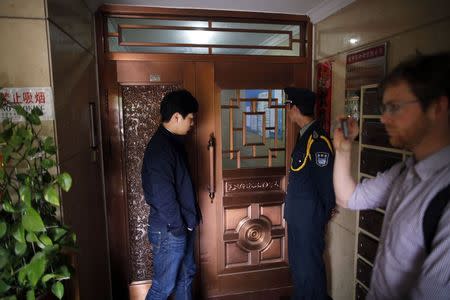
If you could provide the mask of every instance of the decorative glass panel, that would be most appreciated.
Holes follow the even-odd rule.
[[[286,50],[278,49],[274,50],[270,49],[254,49],[232,48],[212,48],[212,54],[238,55],[259,55],[282,56],[300,56],[300,44],[297,42],[292,42],[292,50]]]
[[[175,20],[154,19],[142,18],[119,18],[113,17],[108,19],[108,33],[118,33],[118,25],[122,24],[139,25],[165,26],[172,26],[193,27],[197,27],[201,28],[204,27],[208,27],[208,21],[197,21],[191,20],[193,21]]]
[[[290,32],[246,32],[234,31],[199,29],[173,29],[169,28],[121,28],[121,44],[125,45],[130,44],[163,44],[204,45],[220,46],[218,45],[235,46],[253,46],[252,48],[256,46],[274,47],[272,48],[282,47],[289,48],[290,36]],[[269,41],[272,39],[276,41],[276,44]]]
[[[284,94],[282,90],[270,90],[222,90],[221,95],[222,156],[223,169],[280,167],[285,165],[285,125]]]
[[[306,43],[301,38],[304,34],[305,23],[289,24],[230,22],[215,22],[211,20],[180,20],[141,18],[128,18],[112,17],[107,19],[108,32],[105,34],[109,44],[108,48],[110,52],[164,53],[202,54],[221,55],[249,55],[286,56],[305,56],[303,49]]]
[[[109,37],[108,42],[109,40],[109,52],[124,52],[147,53],[174,53],[195,54],[208,54],[208,48],[192,47],[156,47],[134,46],[118,46],[118,37]]]

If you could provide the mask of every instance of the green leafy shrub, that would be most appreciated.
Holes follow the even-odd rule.
[[[0,93],[0,99],[1,107],[7,107],[14,110],[26,120],[17,124],[8,119],[3,121],[0,130],[0,299],[25,299],[29,300],[52,293],[61,300],[65,292],[62,281],[69,279],[73,271],[69,263],[67,251],[75,246],[76,236],[69,228],[63,225],[59,217],[60,189],[66,192],[71,188],[72,182],[71,176],[65,172],[59,174],[55,158],[56,148],[53,138],[41,136],[41,120],[42,112],[39,108],[35,108],[28,112],[21,106],[15,106],[5,101]]]

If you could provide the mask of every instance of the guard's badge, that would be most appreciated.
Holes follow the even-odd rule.
[[[320,136],[318,134],[314,129],[313,134],[313,138],[316,139]]]
[[[316,164],[320,167],[324,167],[328,165],[329,159],[329,153],[323,152],[317,152],[315,155],[316,160]]]

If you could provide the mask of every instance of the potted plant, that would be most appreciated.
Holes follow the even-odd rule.
[[[0,104],[2,108],[11,109],[24,118],[23,122],[15,123],[8,119],[4,120],[0,129],[0,299],[38,299],[52,294],[61,300],[64,294],[64,286],[62,282],[70,278],[72,271],[66,250],[75,247],[76,238],[74,233],[67,227],[63,225],[59,217],[60,195],[60,190],[67,192],[72,184],[71,176],[65,172],[58,174],[58,168],[55,160],[56,148],[53,138],[41,136],[41,119],[42,111],[37,107],[28,112],[21,106],[16,106],[6,101],[0,92]]]

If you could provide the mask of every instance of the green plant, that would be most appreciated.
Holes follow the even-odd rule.
[[[60,282],[71,277],[72,270],[68,261],[67,249],[74,247],[76,238],[74,233],[67,227],[63,225],[59,218],[60,190],[68,191],[72,184],[71,176],[67,173],[57,174],[58,168],[55,160],[56,148],[53,138],[41,136],[41,119],[42,111],[38,108],[34,108],[29,112],[20,106],[15,106],[7,102],[0,92],[0,104],[2,108],[13,109],[24,118],[25,122],[15,123],[8,119],[4,120],[0,129],[0,285],[0,299],[34,299],[40,296],[52,293],[61,300],[64,294],[64,285]]]

